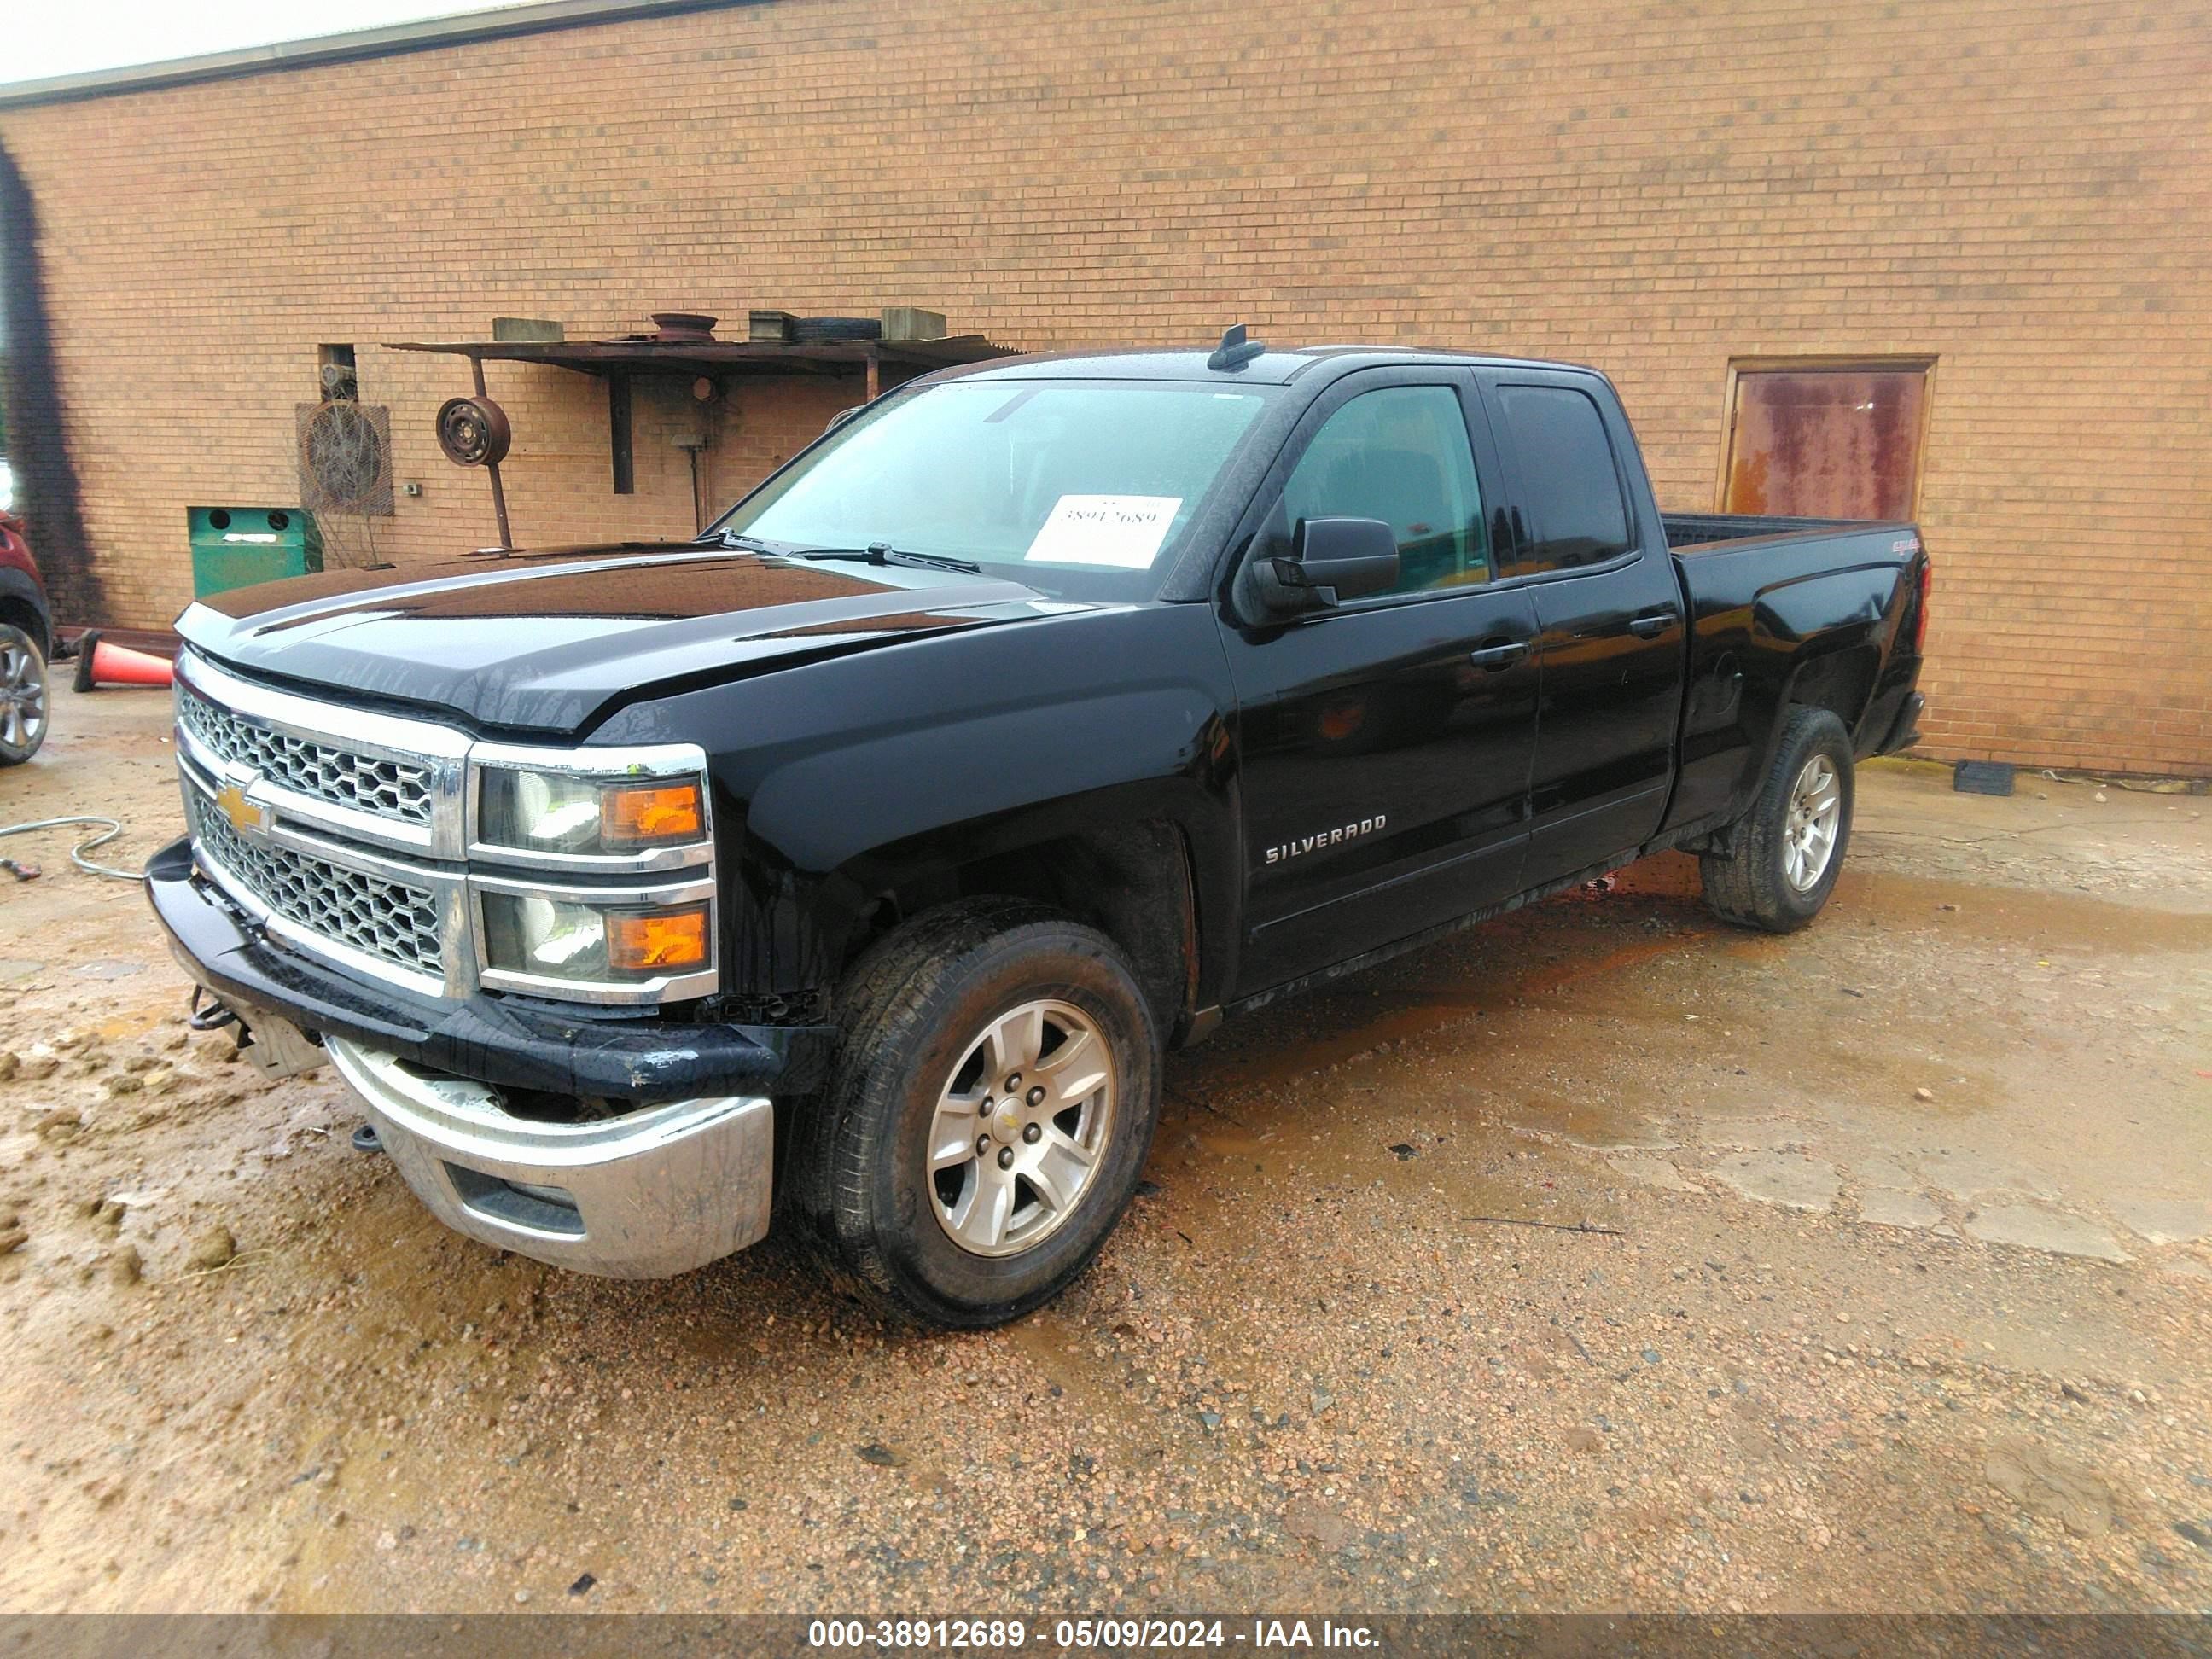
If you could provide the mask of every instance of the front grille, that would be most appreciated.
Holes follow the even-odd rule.
[[[286,735],[218,706],[180,687],[178,700],[179,720],[204,750],[223,760],[243,763],[278,785],[301,795],[384,817],[425,826],[432,821],[434,804],[430,771],[423,765],[380,758]]]
[[[437,897],[426,888],[362,873],[283,846],[249,841],[195,790],[186,790],[191,836],[209,857],[276,914],[307,932],[392,964],[435,978],[444,977]]]

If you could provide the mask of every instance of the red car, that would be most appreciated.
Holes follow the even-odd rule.
[[[0,512],[0,767],[21,763],[37,751],[46,734],[49,714],[46,665],[52,641],[52,619],[46,595],[20,517]]]

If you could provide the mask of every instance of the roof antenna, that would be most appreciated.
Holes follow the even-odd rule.
[[[1237,372],[1267,349],[1262,342],[1249,340],[1246,325],[1241,323],[1224,329],[1218,345],[1207,359],[1206,366],[1211,371]]]

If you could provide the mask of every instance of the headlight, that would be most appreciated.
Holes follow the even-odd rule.
[[[531,895],[487,891],[482,897],[486,969],[556,979],[604,982],[643,981],[694,973],[707,967],[712,956],[708,906],[705,902],[653,908],[556,899]]]
[[[702,781],[696,775],[642,779],[598,778],[568,773],[488,767],[483,770],[480,840],[490,845],[520,850],[575,854],[618,854],[701,841],[705,834],[706,810]]]
[[[712,810],[705,753],[695,744],[673,744],[558,750],[480,743],[470,753],[471,800],[468,878],[478,981],[486,989],[594,1002],[633,1003],[711,995],[717,988]]]

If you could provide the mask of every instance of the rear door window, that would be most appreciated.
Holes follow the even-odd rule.
[[[1518,462],[1518,483],[1530,542],[1522,551],[1518,565],[1530,573],[1604,562],[1629,550],[1633,543],[1620,470],[1597,404],[1582,390],[1556,386],[1503,384],[1494,389],[1507,434]]]

